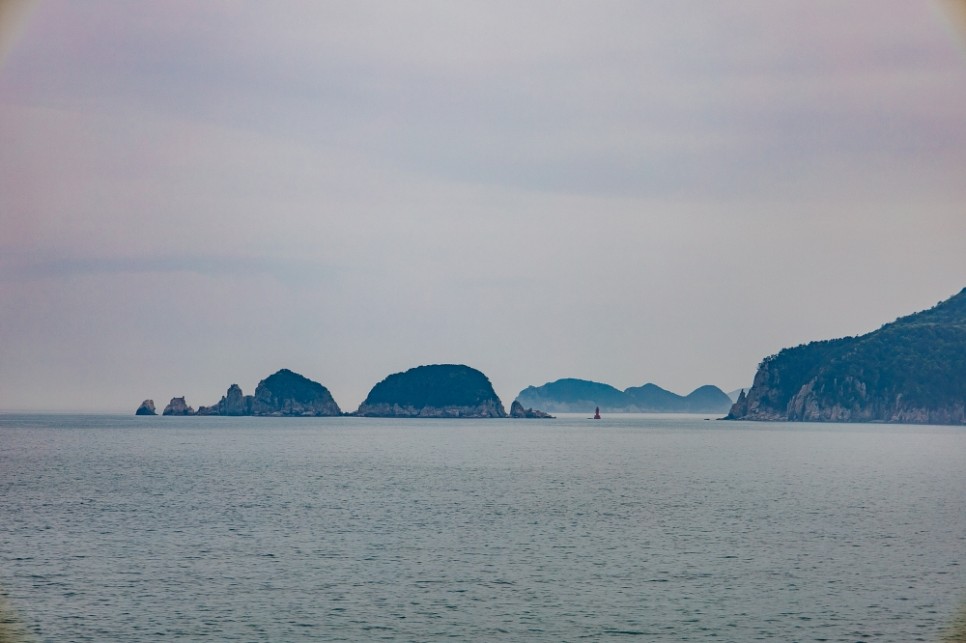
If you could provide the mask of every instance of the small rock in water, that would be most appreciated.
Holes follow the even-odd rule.
[[[157,415],[157,414],[154,402],[152,399],[145,399],[137,409],[135,414],[138,415]]]

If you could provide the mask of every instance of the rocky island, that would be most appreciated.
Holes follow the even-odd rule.
[[[256,388],[252,403],[252,416],[337,416],[342,414],[341,410],[326,387],[287,369],[283,369],[261,381]]]
[[[519,401],[515,400],[511,405],[509,416],[512,418],[527,419],[556,419],[551,415],[542,411],[531,408],[524,408],[522,404]]]
[[[167,416],[181,416],[194,415],[195,413],[194,409],[187,405],[185,397],[176,397],[171,399],[169,403],[163,410],[162,415]]]
[[[880,422],[966,425],[966,288],[958,294],[928,310],[903,317],[866,335],[814,342],[786,349],[761,361],[750,391],[741,394],[725,419],[831,422]]]
[[[496,394],[489,380],[482,372],[464,365],[442,364],[415,367],[405,372],[392,374],[374,386],[354,415],[370,417],[471,418],[503,418],[507,415],[502,403]]]
[[[515,400],[521,404],[540,408],[550,412],[591,412],[598,406],[603,412],[616,413],[725,413],[732,405],[731,398],[718,387],[710,385],[702,386],[686,396],[681,396],[651,383],[638,387],[630,387],[622,391],[608,384],[573,378],[565,378],[539,386],[531,386],[521,391]]]
[[[173,398],[163,411],[162,415],[241,416],[337,416],[343,413],[326,387],[287,369],[282,369],[259,382],[254,395],[244,395],[239,385],[233,383],[219,402],[210,406],[200,406],[197,411],[187,405],[184,397]],[[150,401],[153,411],[153,402],[146,399],[136,413],[144,415],[142,411]]]
[[[153,399],[145,399],[141,404],[136,410],[135,415],[151,415],[149,416],[157,415],[156,408]]]

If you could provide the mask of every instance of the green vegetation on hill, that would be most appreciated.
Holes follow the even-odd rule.
[[[597,405],[608,411],[624,407],[626,403],[624,393],[610,385],[586,380],[571,378],[565,378],[536,387],[532,385],[521,391],[516,400],[526,407],[530,407],[552,412],[585,412],[592,413]]]
[[[341,411],[327,388],[319,383],[286,369],[282,369],[260,381],[256,389],[251,411],[256,415],[305,415],[324,416],[339,415]]]
[[[329,391],[321,384],[287,369],[281,369],[260,382],[257,388],[263,390],[267,398],[270,395],[277,399],[288,399],[307,404],[322,400],[328,401],[331,397]]]
[[[464,365],[441,364],[421,366],[390,375],[374,386],[356,414],[365,415],[471,417],[505,417],[506,413],[489,380],[482,372]]]
[[[731,399],[718,387],[707,385],[700,387],[687,396],[678,395],[651,383],[621,391],[607,384],[574,378],[565,378],[539,386],[531,386],[521,391],[516,400],[524,405],[552,412],[593,412],[597,406],[604,412],[617,413],[623,412],[692,413],[725,413],[731,405]]]
[[[900,318],[867,335],[811,343],[783,350],[762,360],[751,391],[734,405],[728,417],[732,419],[777,419],[819,421],[879,421],[962,424],[966,420],[966,288],[960,293],[929,310]]]

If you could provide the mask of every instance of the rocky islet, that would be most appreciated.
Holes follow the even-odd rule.
[[[365,400],[355,413],[343,413],[326,387],[288,369],[283,369],[264,379],[257,386],[254,395],[245,395],[238,384],[232,384],[219,402],[209,406],[200,406],[197,411],[188,405],[184,397],[176,397],[165,407],[163,415],[182,416],[238,416],[319,417],[349,415],[369,417],[424,418],[502,418],[509,417],[489,380],[482,372],[464,365],[440,364],[415,367],[405,372],[392,374],[374,386]],[[513,417],[550,418],[543,412],[526,409],[517,412]],[[149,401],[145,399],[137,413],[143,415]]]

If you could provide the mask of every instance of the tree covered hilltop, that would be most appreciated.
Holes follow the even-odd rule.
[[[374,386],[356,413],[360,416],[381,417],[503,418],[508,415],[488,379],[482,372],[464,365],[439,364],[414,367],[405,372],[392,374]]]
[[[701,386],[686,396],[682,396],[650,383],[641,386],[628,388],[622,391],[608,384],[575,378],[565,378],[539,386],[530,386],[521,391],[515,401],[551,412],[587,412],[599,407],[603,412],[614,413],[726,413],[733,402],[724,391],[713,385]]]
[[[736,420],[776,420],[830,422],[879,422],[941,424],[966,424],[966,293],[966,288],[931,309],[900,318],[866,335],[814,342],[786,349],[761,361],[750,391],[741,394],[725,419]]]

